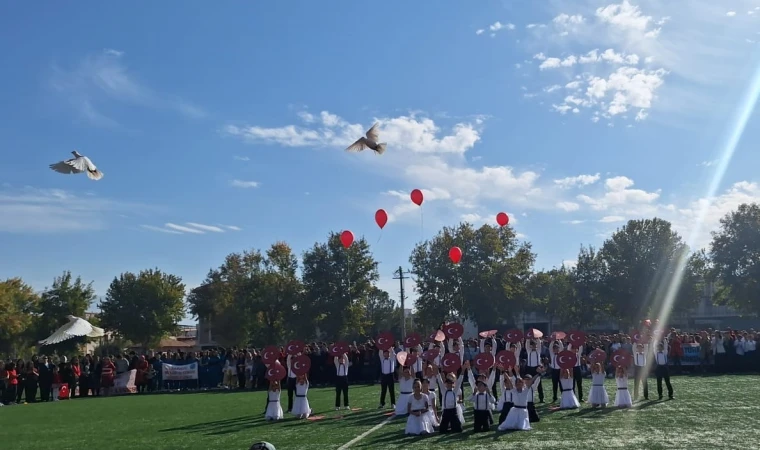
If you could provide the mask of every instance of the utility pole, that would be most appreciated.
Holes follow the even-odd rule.
[[[405,299],[404,280],[408,279],[410,278],[404,275],[412,273],[408,271],[404,272],[402,267],[399,266],[398,270],[393,273],[396,275],[393,279],[399,280],[400,286],[400,302],[402,313],[402,340],[406,335],[406,328],[405,305]]]

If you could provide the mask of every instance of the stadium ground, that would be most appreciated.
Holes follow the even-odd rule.
[[[3,431],[1,448],[9,450],[60,450],[105,447],[111,450],[131,450],[137,448],[156,450],[246,450],[254,440],[270,441],[278,450],[317,449],[422,449],[464,444],[468,450],[505,448],[505,444],[536,450],[564,448],[669,449],[754,449],[760,441],[760,427],[754,426],[760,416],[760,376],[743,376],[673,377],[676,400],[635,403],[635,409],[624,411],[612,409],[596,410],[586,407],[576,411],[552,411],[549,405],[540,405],[539,412],[542,418],[532,431],[506,434],[495,432],[473,434],[471,416],[463,435],[408,437],[403,434],[405,418],[394,419],[373,430],[387,419],[386,412],[377,410],[379,387],[351,387],[352,408],[362,408],[356,412],[333,411],[334,391],[330,389],[313,389],[309,395],[311,404],[320,420],[306,421],[289,418],[274,424],[263,421],[264,392],[173,394],[86,399],[44,404],[34,404],[0,408],[0,423]],[[650,394],[655,398],[654,379],[650,379]],[[607,389],[612,399],[614,385],[610,379]]]

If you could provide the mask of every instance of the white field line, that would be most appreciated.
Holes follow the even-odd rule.
[[[358,436],[352,440],[337,449],[338,450],[345,450],[349,449],[351,445],[355,444],[363,439],[372,433],[378,430],[395,418],[395,415],[391,415],[380,423],[374,427]]]

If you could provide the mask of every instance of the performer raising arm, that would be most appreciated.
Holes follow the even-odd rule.
[[[396,408],[394,384],[395,385],[394,375],[396,368],[396,356],[395,352],[391,347],[391,349],[383,351],[379,353],[381,372],[381,393],[379,409],[383,409],[385,405],[386,394],[389,390],[392,410]]]
[[[512,400],[514,404],[504,421],[498,427],[498,431],[517,430],[527,431],[531,429],[528,410],[528,401],[534,381],[535,383],[541,375],[538,374],[532,377],[516,378],[514,385],[509,377],[506,378],[507,387],[510,388]]]
[[[348,359],[347,354],[344,353],[343,355],[334,357],[334,364],[336,369],[335,390],[336,394],[335,401],[335,409],[339,411],[340,407],[341,393],[343,397],[343,405],[346,410],[350,409],[348,391],[349,387],[348,380]]]
[[[453,373],[448,373],[444,382],[438,373],[439,383],[444,385],[442,396],[442,413],[439,431],[443,434],[451,432],[462,432],[463,416],[461,405],[462,403],[461,384],[463,380],[461,376],[457,379]]]
[[[627,369],[621,366],[616,368],[616,380],[617,390],[614,405],[619,408],[628,408],[632,407],[632,401],[628,387],[628,380]]]
[[[561,370],[557,362],[557,354],[563,350],[563,346],[560,341],[553,340],[549,348],[550,360],[551,375],[552,381],[553,399],[553,403],[556,403],[558,398],[558,390],[560,383],[560,374]],[[564,387],[563,390],[564,393]]]
[[[668,356],[669,348],[668,341],[666,338],[663,343],[658,344],[658,350],[655,356],[655,361],[656,365],[655,372],[657,383],[657,387],[659,399],[662,400],[663,396],[662,383],[664,379],[667,388],[669,399],[673,400],[673,389],[670,380],[668,365]]]
[[[649,344],[644,344],[638,343],[636,346],[636,350],[633,355],[634,361],[634,398],[639,398],[639,385],[643,383],[643,391],[644,399],[648,401],[648,377],[647,362],[649,354]]]
[[[527,359],[526,374],[532,377],[538,374],[538,369],[541,364],[541,360],[540,349],[538,340],[534,340],[526,339],[526,347],[528,348],[527,355]],[[544,402],[544,394],[540,377],[537,381],[537,388],[539,400],[539,404]],[[531,389],[535,390],[537,389],[533,388]]]
[[[309,387],[309,382],[306,375],[301,375],[296,378],[295,399],[292,411],[292,414],[301,419],[305,419],[308,418],[312,411],[309,404],[307,396]]]
[[[573,371],[574,387],[577,387],[577,396],[579,401],[583,403],[583,375],[581,370],[581,366],[583,359],[583,346],[579,345],[576,349],[571,342],[566,349],[576,352],[577,359]]]
[[[473,430],[474,432],[489,431],[491,420],[491,406],[495,401],[495,400],[489,391],[486,383],[478,380],[476,390],[470,398],[470,401],[474,403],[474,425]]]

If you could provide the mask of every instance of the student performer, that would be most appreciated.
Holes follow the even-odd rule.
[[[349,397],[348,392],[349,388],[348,379],[348,370],[349,370],[347,353],[334,357],[334,364],[336,369],[335,388],[336,397],[335,398],[335,411],[340,409],[341,394],[343,398],[343,406],[346,410],[350,410],[349,403]]]
[[[394,376],[396,369],[396,352],[392,349],[381,351],[383,352],[379,353],[381,373],[381,393],[379,409],[385,408],[386,393],[390,393],[391,408],[395,410],[396,406],[395,397],[395,383]]]

